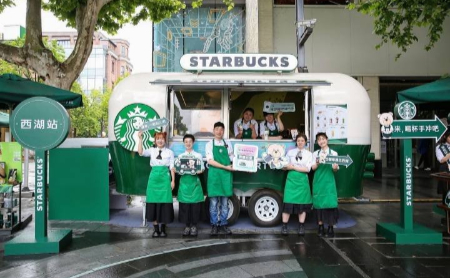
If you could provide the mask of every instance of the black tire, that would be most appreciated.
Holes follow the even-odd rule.
[[[240,205],[238,197],[234,195],[228,199],[229,211],[227,221],[229,225],[233,225],[237,220],[239,216],[240,212]],[[209,198],[206,198],[205,203],[205,207],[207,219],[208,223],[210,219],[209,206],[209,202],[210,204]]]
[[[270,227],[279,224],[282,214],[282,199],[279,194],[272,190],[262,189],[253,194],[249,202],[248,212],[249,216],[252,221],[256,226],[265,227]]]

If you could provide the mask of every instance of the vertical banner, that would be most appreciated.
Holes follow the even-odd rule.
[[[401,217],[402,225],[405,230],[413,231],[413,171],[412,148],[412,144],[411,139],[406,139],[400,141],[401,161],[401,212]]]
[[[36,150],[35,155],[35,237],[37,240],[47,238],[47,193],[46,189],[47,173],[47,160],[46,151]]]

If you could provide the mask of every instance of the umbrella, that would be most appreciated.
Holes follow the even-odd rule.
[[[9,126],[9,114],[1,112],[0,113],[0,127],[5,127]]]
[[[408,100],[420,105],[425,108],[438,109],[442,108],[447,109],[450,102],[450,77],[448,77],[429,83],[402,91],[397,93],[397,97],[400,102]]]
[[[65,90],[29,80],[13,74],[4,74],[0,76],[0,109],[10,109],[26,99],[38,96],[50,98],[59,102],[66,108],[74,108],[82,106],[82,95]]]

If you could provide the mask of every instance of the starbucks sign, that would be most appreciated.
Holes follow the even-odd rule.
[[[144,122],[159,119],[160,117],[154,109],[144,104],[138,103],[134,103],[123,108],[117,115],[114,121],[114,133],[119,144],[126,149],[130,151],[137,152],[137,148],[139,140],[138,135],[139,130]],[[160,132],[162,130],[160,126],[159,128],[144,131],[143,136],[143,148],[147,149],[153,146],[154,140],[154,136],[156,132]]]
[[[68,134],[70,123],[69,116],[65,108],[59,103],[51,99],[43,97],[34,97],[21,102],[13,111],[10,123],[11,130],[14,137],[23,147],[34,150],[49,150],[56,147],[64,141]]]

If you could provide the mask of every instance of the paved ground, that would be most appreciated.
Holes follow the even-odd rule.
[[[399,199],[398,178],[394,172],[384,174],[383,179],[365,182],[364,197],[377,202],[340,204],[340,210],[355,219],[357,225],[343,229],[337,229],[335,239],[318,238],[313,228],[307,230],[306,236],[300,237],[295,234],[294,224],[288,237],[280,236],[277,229],[266,230],[253,229],[241,230],[233,229],[234,235],[210,238],[208,229],[202,229],[198,238],[181,238],[181,228],[169,228],[169,237],[165,239],[152,239],[148,228],[134,228],[113,226],[106,223],[53,221],[49,224],[51,229],[70,228],[74,231],[73,242],[69,248],[59,255],[20,256],[3,257],[3,245],[10,237],[0,238],[0,277],[24,278],[29,277],[450,277],[450,237],[444,233],[444,245],[434,245],[397,246],[376,235],[375,228],[377,222],[399,222],[400,206],[397,202],[385,201]],[[443,231],[441,216],[433,213],[433,203],[414,203],[414,221],[437,231]],[[436,191],[436,183],[424,172],[416,172],[414,194],[415,198],[425,199],[438,198]],[[32,222],[23,232],[30,232],[34,228]],[[33,202],[30,198],[26,204],[31,211]],[[312,224],[313,218],[307,221]]]

